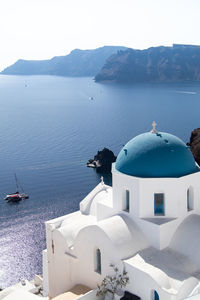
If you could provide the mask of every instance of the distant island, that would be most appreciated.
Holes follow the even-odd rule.
[[[76,49],[72,51],[69,55],[63,56],[58,56],[53,58],[49,60],[25,60],[21,59],[12,65],[3,70],[0,74],[11,75],[55,75],[59,76],[80,77],[93,77],[100,71],[104,64],[107,58],[118,51],[124,50],[128,49],[126,47],[116,46],[105,46],[92,50],[84,50]]]
[[[190,45],[183,45],[175,44],[171,47],[162,46],[158,47],[153,47],[143,50],[137,50],[120,46],[106,46],[91,50],[85,50],[75,49],[68,55],[55,57],[49,60],[42,60],[38,61],[21,59],[1,72],[1,74],[12,75],[51,75],[75,77],[94,77],[96,82],[136,83],[139,82],[169,82],[192,81],[200,81],[200,46]]]
[[[191,81],[200,81],[200,46],[184,45],[174,44],[173,47],[154,47],[144,50],[140,50],[128,49],[124,51],[119,51],[108,58],[105,64],[99,73],[95,77],[95,82],[111,82],[126,83],[149,82],[168,82]]]

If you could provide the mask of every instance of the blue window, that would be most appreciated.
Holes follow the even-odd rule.
[[[126,196],[125,201],[125,211],[129,212],[130,202],[130,194],[129,190],[126,190],[126,194],[125,198]]]
[[[187,194],[187,210],[189,211],[194,209],[193,200],[193,190],[191,186],[189,189],[188,187]]]
[[[97,249],[96,252],[96,267],[95,271],[100,274],[101,274],[101,253],[100,249]]]
[[[190,208],[190,197],[189,188],[187,191],[187,209],[189,212]]]
[[[154,300],[159,300],[159,296],[157,292],[154,290]]]
[[[155,193],[154,196],[154,215],[163,215],[165,214],[164,209],[164,194],[162,193]]]

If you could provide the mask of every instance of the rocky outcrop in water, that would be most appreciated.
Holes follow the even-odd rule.
[[[98,173],[111,173],[111,169],[112,163],[116,161],[116,157],[112,151],[106,148],[102,149],[104,150],[98,151],[97,155],[94,156],[94,159],[90,159],[87,163],[87,167],[90,167],[95,168]]]
[[[124,51],[119,51],[108,58],[104,66],[95,78],[96,82],[103,82],[101,81],[124,83],[149,82],[168,82],[191,81],[200,81],[200,46],[184,45],[173,45],[173,47],[154,47],[143,50],[128,49]]]
[[[190,149],[193,155],[195,160],[198,164],[200,167],[200,128],[197,128],[193,130],[191,134],[190,141],[190,142],[186,144],[191,147],[190,148]]]

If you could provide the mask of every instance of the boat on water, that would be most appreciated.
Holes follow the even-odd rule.
[[[15,178],[15,179],[17,190],[15,193],[8,194],[4,199],[5,200],[8,202],[18,202],[24,199],[28,199],[29,197],[29,195],[25,193],[17,178],[16,174],[14,174]],[[20,191],[21,189],[21,193]]]

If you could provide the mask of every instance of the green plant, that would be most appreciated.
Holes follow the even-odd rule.
[[[112,264],[111,263],[110,267],[113,268],[114,274],[112,275],[108,275],[103,279],[101,284],[99,285],[97,285],[97,291],[96,295],[99,296],[105,296],[109,291],[112,295],[112,299],[114,298],[114,294],[116,294],[119,289],[120,288],[125,287],[129,282],[129,277],[127,276],[127,272],[124,267],[122,274],[120,273],[118,268]]]

